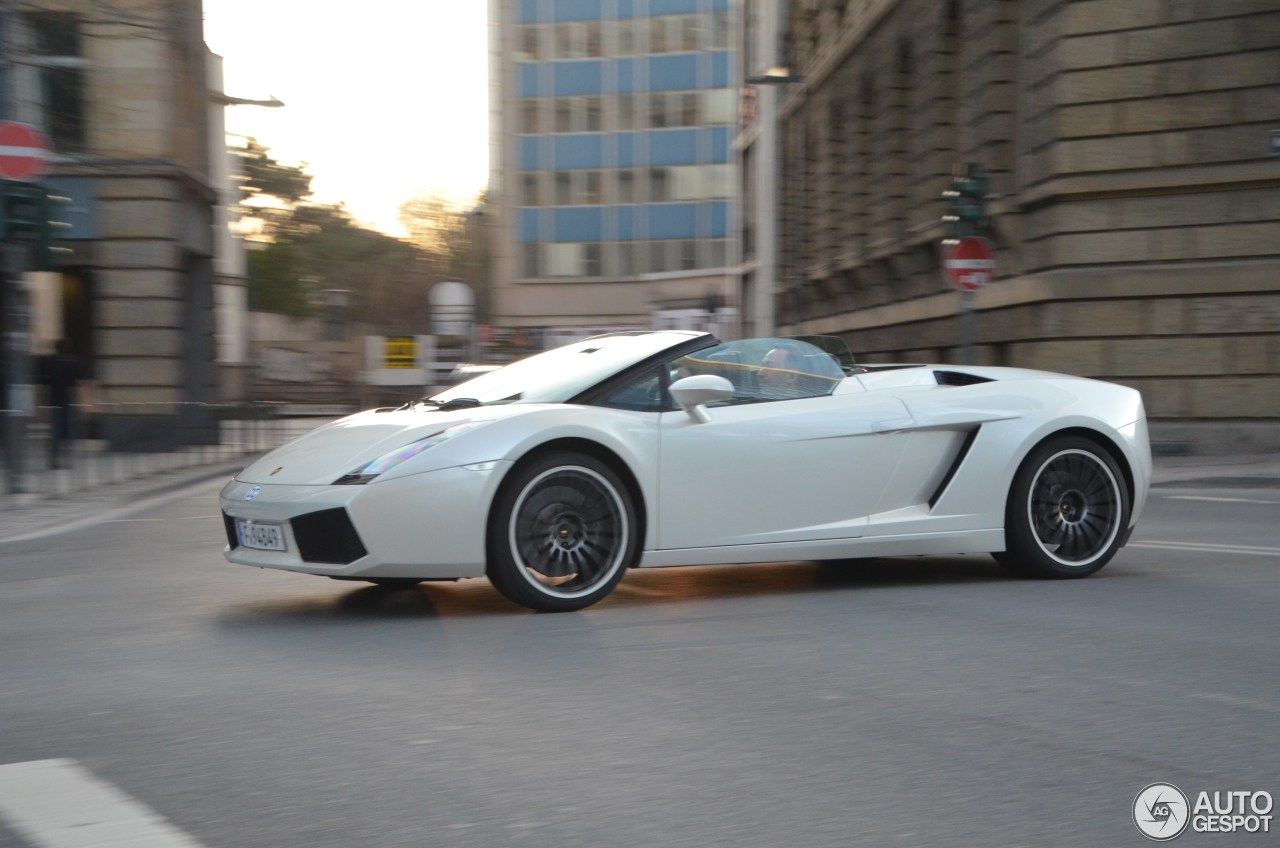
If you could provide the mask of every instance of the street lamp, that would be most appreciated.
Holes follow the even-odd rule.
[[[786,66],[776,66],[767,69],[756,75],[747,78],[746,83],[753,85],[785,85],[799,83],[804,81],[804,76],[797,74],[793,74]]]
[[[775,332],[775,298],[776,294],[778,201],[780,166],[780,148],[778,136],[778,95],[758,97],[756,108],[757,131],[743,135],[748,140],[742,149],[751,148],[750,174],[744,173],[743,178],[754,182],[754,191],[742,191],[744,202],[750,197],[752,207],[742,211],[752,232],[753,270],[754,281],[751,294],[753,324],[751,336],[768,336]],[[787,66],[773,66],[746,78],[747,85],[766,87],[779,87],[804,82],[804,76],[793,73]]]

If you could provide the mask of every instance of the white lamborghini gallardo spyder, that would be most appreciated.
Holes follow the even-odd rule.
[[[1101,569],[1126,542],[1148,496],[1152,462],[1140,393],[1119,385],[1057,374],[1009,368],[929,365],[857,365],[839,340],[771,338],[722,342],[702,332],[638,331],[593,337],[527,358],[404,406],[366,411],[328,424],[254,461],[225,486],[220,496],[230,562],[391,585],[485,576],[512,601],[541,611],[579,610],[605,597],[630,568],[687,565],[987,552],[1013,572],[1036,577],[1082,577]]]

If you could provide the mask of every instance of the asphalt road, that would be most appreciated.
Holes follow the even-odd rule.
[[[1159,488],[1132,545],[1096,577],[1065,583],[1008,579],[987,557],[935,557],[837,565],[797,564],[634,571],[607,602],[575,614],[535,615],[508,604],[481,579],[396,592],[226,564],[212,482],[134,515],[38,540],[0,545],[0,847],[46,848],[58,827],[85,818],[91,796],[168,835],[153,847],[540,846],[1116,846],[1148,844],[1131,821],[1134,798],[1148,784],[1166,780],[1186,791],[1280,790],[1280,662],[1280,488]],[[1176,845],[1276,844],[1272,835],[1184,833]]]

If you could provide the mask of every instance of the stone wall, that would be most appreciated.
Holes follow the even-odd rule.
[[[973,161],[991,174],[992,239],[997,246],[999,277],[976,297],[977,361],[1065,371],[1140,387],[1156,429],[1203,448],[1229,449],[1233,443],[1205,435],[1252,423],[1251,445],[1269,428],[1273,450],[1280,447],[1280,157],[1270,153],[1270,132],[1280,126],[1280,0],[1202,3],[1191,0],[954,0],[792,3],[792,30],[814,45],[795,57],[806,80],[784,100],[784,231],[785,288],[777,304],[784,331],[839,333],[865,361],[959,359],[959,297],[940,278],[941,217],[952,165]],[[832,115],[859,114],[861,120],[831,122]]]

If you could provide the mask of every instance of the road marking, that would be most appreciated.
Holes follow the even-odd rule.
[[[112,785],[96,777],[73,759],[53,759],[0,765],[0,815],[12,829],[37,848],[106,848],[110,846],[132,846],[150,848],[202,848],[201,844],[175,827],[161,816]]]
[[[112,518],[104,519],[104,523],[169,523],[177,521],[209,521],[209,515],[199,515],[195,516],[185,516],[173,518]]]
[[[1222,693],[1211,693],[1189,692],[1186,697],[1217,702],[1240,707],[1249,708],[1274,713],[1280,713],[1280,709],[1273,705],[1249,699]]]
[[[1280,504],[1280,500],[1234,497],[1197,496],[1191,495],[1164,495],[1166,499],[1231,503],[1241,503],[1264,504],[1272,505],[1276,504]]]
[[[201,479],[171,491],[143,497],[123,507],[113,508],[75,520],[61,522],[55,521],[48,525],[31,531],[20,532],[10,536],[2,536],[4,530],[0,527],[0,544],[5,544],[31,541],[64,534],[111,521],[116,521],[158,506],[164,505],[196,493],[207,488],[218,475],[215,474],[206,479]],[[216,522],[217,516],[216,509],[212,514]]]
[[[1149,541],[1130,543],[1128,547],[1201,552],[1262,556],[1280,556],[1280,548],[1272,547],[1216,544],[1189,542],[1178,542]]]

